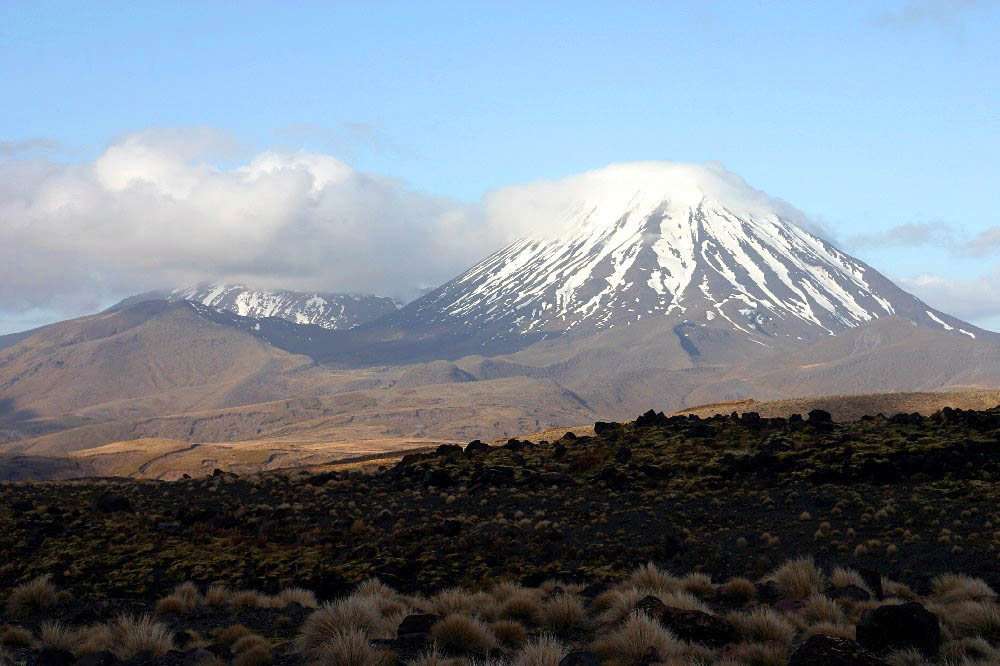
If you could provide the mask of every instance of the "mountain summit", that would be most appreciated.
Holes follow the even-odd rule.
[[[890,315],[959,335],[975,337],[980,330],[929,307],[862,262],[843,253],[802,226],[803,217],[788,205],[773,199],[718,166],[663,163],[634,163],[610,166],[553,184],[551,215],[538,229],[495,253],[459,277],[400,311],[392,318],[433,326],[452,325],[475,331],[483,341],[595,332],[655,319],[678,325],[728,329],[775,348],[783,347],[781,340],[813,341]]]
[[[240,284],[202,283],[191,287],[172,291],[166,298],[171,301],[186,300],[195,302],[222,312],[227,312],[254,319],[274,317],[298,324],[312,324],[327,329],[349,329],[376,319],[381,316],[396,311],[401,305],[394,299],[372,295],[342,294],[256,289]]]

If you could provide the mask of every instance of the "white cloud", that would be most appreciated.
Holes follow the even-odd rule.
[[[985,322],[1000,316],[1000,273],[992,276],[964,280],[937,275],[925,274],[910,278],[901,278],[897,280],[900,286],[932,306],[959,318],[986,326]]]
[[[111,298],[153,288],[177,286],[204,279],[238,279],[263,286],[373,292],[401,296],[448,279],[496,247],[497,238],[460,203],[411,191],[399,182],[359,172],[333,157],[299,152],[265,152],[226,169],[208,158],[231,159],[241,149],[227,136],[210,130],[144,132],[119,138],[91,163],[65,164],[42,160],[0,162],[0,302],[0,311],[21,312],[41,305],[71,312],[89,311]]]

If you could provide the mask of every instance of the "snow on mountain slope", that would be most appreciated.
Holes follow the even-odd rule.
[[[449,324],[480,330],[491,340],[514,336],[549,336],[567,333],[590,333],[655,317],[676,324],[728,327],[770,347],[781,338],[808,341],[831,335],[888,316],[899,316],[921,325],[973,336],[979,329],[930,308],[857,259],[852,258],[795,223],[804,218],[792,208],[761,193],[719,166],[663,163],[618,164],[556,183],[556,213],[537,230],[504,248],[449,283],[409,305],[392,318],[434,326]]]
[[[190,300],[217,310],[231,312],[244,317],[256,318],[275,317],[299,324],[313,324],[328,329],[349,329],[368,322],[398,309],[401,304],[393,299],[369,295],[306,293],[284,290],[266,290],[254,289],[238,284],[204,283],[189,288],[175,290],[168,295],[168,300]]]

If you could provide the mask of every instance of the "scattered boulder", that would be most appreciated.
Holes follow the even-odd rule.
[[[736,632],[734,626],[725,619],[697,610],[687,610],[670,607],[666,607],[660,617],[661,623],[680,638],[687,641],[700,643],[709,647],[720,647],[736,641]]]
[[[908,602],[903,604],[884,605],[864,612],[856,626],[857,641],[862,646],[874,652],[879,653],[895,649],[915,648],[926,656],[931,657],[937,654],[941,641],[941,633],[938,617],[916,602]]]
[[[111,666],[119,661],[111,651],[104,650],[99,652],[86,655],[76,660],[73,666]]]
[[[585,650],[575,650],[570,652],[560,661],[558,666],[601,666],[601,662],[599,658],[595,653]]]
[[[412,614],[405,617],[400,623],[397,630],[397,636],[420,633],[425,634],[429,634],[433,625],[441,619],[440,615],[425,613],[423,614]]]
[[[447,488],[454,485],[454,480],[450,473],[444,469],[435,469],[428,472],[424,480],[424,486],[434,486],[440,488]]]
[[[462,524],[459,520],[453,519],[445,519],[441,524],[439,531],[442,534],[446,536],[453,537],[458,536],[462,531]]]
[[[34,662],[35,666],[71,666],[76,660],[73,654],[67,650],[51,647],[44,647],[36,657]]]
[[[117,493],[111,492],[106,492],[99,497],[95,502],[94,506],[98,510],[105,513],[124,512],[131,512],[132,508],[131,503],[123,496]]]
[[[489,452],[490,446],[479,440],[473,440],[466,446],[465,451],[466,455],[470,455]]]
[[[602,594],[610,589],[608,584],[603,582],[588,584],[580,593],[581,596],[588,599],[592,599]]]
[[[437,447],[435,451],[436,455],[441,456],[446,456],[462,452],[461,446],[454,444],[442,444]]]
[[[878,658],[864,649],[856,642],[845,638],[820,635],[814,635],[797,648],[788,661],[788,666],[885,666],[886,662]]]
[[[845,598],[858,602],[870,601],[872,595],[865,589],[853,584],[840,587],[829,586],[825,591],[825,595],[830,599],[835,600]]]
[[[784,613],[791,614],[798,611],[807,605],[807,600],[803,598],[783,598],[773,603],[774,610]]]
[[[860,575],[862,579],[878,600],[882,600],[884,596],[881,573],[873,569],[862,567],[856,567],[855,571]]]
[[[667,607],[660,599],[652,595],[647,595],[636,604],[635,609],[648,615],[650,618],[658,620],[663,614]]]
[[[182,666],[196,666],[211,662],[217,659],[214,653],[204,648],[199,648],[197,649],[186,651]]]
[[[825,423],[832,423],[832,415],[827,411],[819,409],[813,409],[808,414],[808,419],[810,424]]]

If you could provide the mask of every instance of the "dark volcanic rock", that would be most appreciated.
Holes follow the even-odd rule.
[[[732,624],[724,619],[696,610],[688,610],[666,607],[660,617],[661,623],[680,638],[688,641],[701,643],[710,647],[721,647],[736,640],[736,631]]]
[[[584,650],[576,650],[570,652],[560,661],[558,666],[601,666],[601,662],[597,655],[592,652]]]
[[[857,642],[844,638],[820,635],[816,635],[811,637],[796,649],[789,659],[788,666],[885,666],[885,662],[865,650]]]
[[[412,614],[405,617],[401,622],[397,630],[397,635],[399,636],[418,633],[429,634],[433,625],[442,618],[434,614]]]
[[[44,647],[36,657],[34,662],[35,666],[71,666],[76,660],[73,654],[66,650],[50,647]]]
[[[75,661],[74,666],[111,666],[118,661],[114,654],[106,650],[84,656]]]
[[[865,611],[862,615],[856,627],[857,640],[860,645],[875,652],[883,652],[894,649],[915,648],[928,657],[936,656],[941,640],[940,624],[937,617],[917,602],[909,602],[904,604],[883,606]]]
[[[107,492],[100,496],[96,501],[94,505],[97,510],[107,513],[120,512],[128,512],[132,511],[132,507],[129,501],[123,496],[119,494],[111,492]]]
[[[856,601],[866,601],[870,600],[872,595],[866,590],[856,585],[851,584],[846,586],[840,587],[829,586],[825,591],[827,597],[834,600],[842,598],[847,598]]]
[[[647,595],[636,604],[635,609],[644,613],[653,619],[659,619],[666,609],[665,604],[658,598],[652,595]]]
[[[465,447],[465,453],[469,455],[488,452],[490,450],[490,446],[479,440],[473,440]]]

